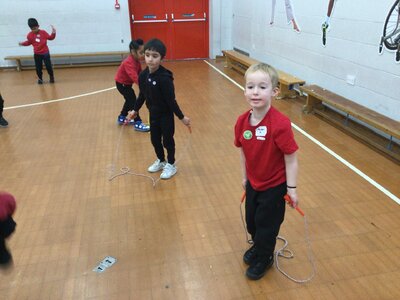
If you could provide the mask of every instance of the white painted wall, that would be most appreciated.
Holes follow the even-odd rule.
[[[301,34],[294,33],[291,26],[287,24],[284,0],[277,0],[274,26],[269,25],[271,10],[271,0],[255,0],[249,1],[233,0],[233,27],[232,42],[233,46],[248,52],[252,57],[270,64],[277,68],[304,79],[309,84],[314,83],[319,85],[393,119],[400,122],[400,64],[395,64],[395,53],[385,50],[382,55],[378,55],[378,47],[387,13],[395,0],[359,0],[349,1],[337,0],[331,19],[331,29],[328,33],[326,48],[322,47],[322,37],[321,25],[325,18],[328,4],[328,0],[290,0],[295,10],[295,16],[301,28]],[[346,84],[347,75],[355,76],[355,85]]]
[[[222,50],[232,49],[232,33],[233,35],[232,27],[233,19],[232,0],[210,0],[209,4],[210,24],[210,57],[214,58],[218,55],[222,55]]]
[[[28,18],[33,17],[37,19],[41,28],[50,33],[52,24],[57,31],[56,39],[47,43],[51,53],[65,53],[113,51],[127,50],[131,38],[130,33],[128,0],[119,0],[121,7],[118,11],[114,7],[115,1],[107,0],[86,1],[78,0],[16,0],[12,1],[0,0],[0,66],[14,65],[14,62],[4,61],[4,56],[19,55],[29,55],[33,53],[32,46],[26,47],[19,46],[18,42],[26,40],[26,36],[30,29],[27,24]]]

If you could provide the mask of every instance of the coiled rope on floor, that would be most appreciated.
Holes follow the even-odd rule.
[[[118,159],[120,148],[124,127],[129,126],[125,124],[121,126],[116,148],[113,156],[112,163],[107,168],[109,173],[108,176],[108,180],[111,181],[118,177],[126,175],[130,175],[142,177],[147,178],[152,181],[152,185],[154,189],[161,178],[155,178],[149,175],[133,171],[130,167],[126,166],[120,168],[118,173],[116,173],[116,163]],[[191,128],[189,127],[190,134],[182,151],[182,155],[175,161],[175,165],[177,165],[187,151],[187,150],[191,143]]]

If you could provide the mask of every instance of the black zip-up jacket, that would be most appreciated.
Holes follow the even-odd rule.
[[[158,70],[153,73],[150,73],[148,68],[141,72],[139,76],[139,84],[140,92],[134,107],[134,111],[138,111],[146,100],[146,105],[152,116],[157,117],[164,114],[170,114],[174,113],[179,119],[183,119],[184,115],[179,107],[175,98],[173,79],[173,73],[167,69],[160,65]]]

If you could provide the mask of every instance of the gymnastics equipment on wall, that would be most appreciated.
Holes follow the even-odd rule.
[[[395,56],[396,63],[400,63],[400,0],[396,0],[392,6],[386,18],[383,30],[383,34],[380,41],[379,48],[379,54],[383,54],[383,45],[389,50],[397,52]]]

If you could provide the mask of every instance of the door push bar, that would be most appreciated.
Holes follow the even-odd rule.
[[[204,11],[203,15],[204,13],[204,18],[188,19],[176,19],[175,20],[174,15],[172,12],[171,16],[172,22],[189,22],[202,21],[206,21],[206,14]],[[183,16],[188,16],[188,17],[196,15],[193,13],[189,14],[183,14]]]
[[[169,15],[165,14],[165,20],[159,20],[155,19],[158,17],[155,15],[144,15],[144,19],[146,20],[135,20],[133,13],[131,16],[132,20],[132,23],[163,23],[168,22],[168,16]]]
[[[168,14],[165,14],[165,18],[164,20],[156,19],[158,17],[155,15],[145,15],[143,16],[144,20],[135,20],[133,13],[131,16],[132,19],[132,23],[163,23],[168,22]],[[204,18],[188,19],[176,19],[175,20],[173,12],[171,15],[171,21],[174,22],[189,22],[202,21],[206,21],[206,14],[204,11]],[[193,16],[196,14],[192,13],[190,14],[183,14],[183,16]]]

